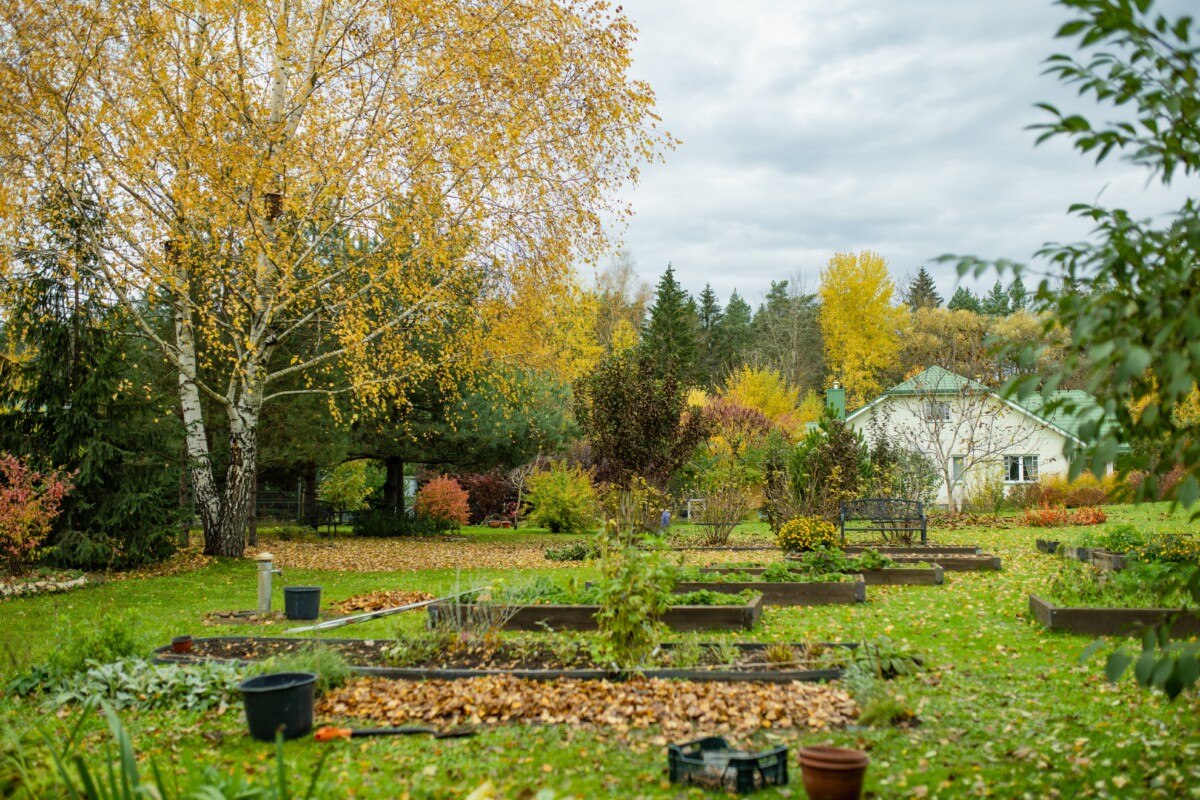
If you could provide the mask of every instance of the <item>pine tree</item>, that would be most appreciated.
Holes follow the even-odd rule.
[[[998,279],[988,294],[981,300],[981,312],[986,315],[994,317],[1005,317],[1010,313],[1009,296]]]
[[[919,308],[933,308],[942,307],[943,299],[937,291],[936,284],[923,265],[916,275],[912,277],[902,294],[901,301],[913,311]]]
[[[669,264],[658,284],[655,301],[650,313],[643,335],[643,345],[657,365],[660,377],[672,372],[686,385],[691,383],[695,376],[698,351],[697,344],[698,322],[693,300],[675,279],[673,266]]]
[[[1028,301],[1028,293],[1019,275],[1014,278],[1009,288],[1008,293],[1010,304],[1010,313],[1023,310],[1025,309]]]
[[[717,375],[721,372],[720,329],[723,317],[721,307],[710,285],[707,283],[700,297],[698,312],[699,353],[697,377],[703,385],[711,386]]]
[[[976,313],[982,313],[981,304],[979,298],[967,288],[960,286],[956,291],[946,307],[951,310],[964,310]]]

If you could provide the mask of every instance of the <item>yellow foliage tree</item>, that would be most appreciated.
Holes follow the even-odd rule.
[[[730,376],[722,393],[725,399],[739,405],[759,411],[775,426],[780,428],[790,437],[795,438],[803,423],[799,415],[800,389],[789,385],[780,372],[765,368],[758,369],[743,365],[737,372]]]
[[[821,300],[820,321],[831,379],[840,379],[847,390],[848,407],[859,407],[880,390],[879,375],[897,365],[900,348],[900,332],[906,322],[907,310],[892,305],[895,288],[883,257],[873,251],[865,250],[858,253],[835,253],[822,273],[819,294]]]
[[[490,334],[528,292],[555,304],[576,261],[593,262],[606,247],[602,221],[614,213],[613,190],[636,177],[635,162],[653,158],[672,141],[657,131],[650,88],[628,77],[634,26],[602,0],[474,0],[279,1],[9,0],[0,14],[0,260],[9,264],[20,224],[46,196],[99,207],[106,228],[88,239],[102,284],[176,369],[193,485],[208,554],[240,556],[262,404],[290,394],[352,392],[368,400],[391,400],[413,383],[452,373],[494,355]],[[228,465],[222,482],[215,478],[209,440],[212,425],[229,430]]]

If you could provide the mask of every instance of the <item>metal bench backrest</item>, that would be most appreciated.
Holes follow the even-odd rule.
[[[840,510],[840,524],[843,542],[845,542],[846,522],[850,521],[882,523],[908,523],[888,526],[887,530],[920,531],[922,544],[927,542],[926,519],[922,501],[893,498],[870,498],[842,502]],[[881,524],[876,526],[861,526],[849,528],[853,531],[885,530]]]

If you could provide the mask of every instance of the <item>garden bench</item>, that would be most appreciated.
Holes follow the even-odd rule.
[[[334,509],[328,504],[317,502],[306,507],[300,521],[303,524],[319,532],[320,526],[325,525],[328,532],[332,533],[335,517]]]
[[[904,541],[911,541],[914,533],[919,532],[921,544],[927,544],[927,525],[923,505],[920,501],[891,498],[874,498],[842,502],[840,510],[840,526],[843,545],[846,541],[846,532],[877,531],[889,542],[890,536],[899,533]],[[864,523],[850,526],[846,523]]]

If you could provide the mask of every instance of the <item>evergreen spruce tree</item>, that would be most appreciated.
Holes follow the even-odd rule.
[[[982,313],[981,304],[979,298],[967,288],[960,286],[955,293],[947,305],[947,308],[951,310],[964,310],[971,311],[975,313]]]
[[[986,315],[994,317],[1005,317],[1010,313],[1009,296],[998,279],[988,294],[981,301],[981,312]]]
[[[710,284],[706,285],[700,297],[698,312],[698,340],[699,351],[697,377],[703,386],[712,386],[721,371],[720,330],[723,316],[721,307]]]
[[[1009,303],[1010,313],[1023,310],[1025,309],[1028,302],[1028,293],[1019,275],[1014,278],[1014,279],[1008,290]]]
[[[63,198],[49,197],[13,264],[17,272],[5,289],[4,339],[17,357],[0,359],[0,448],[75,472],[73,491],[66,496],[49,538],[49,559],[58,565],[88,569],[132,567],[171,554],[181,518],[180,493],[182,431],[178,423],[170,376],[143,345],[122,313],[105,302],[105,293],[83,277],[95,271],[92,239],[103,235],[104,219],[95,207],[84,202],[83,209]]]
[[[752,308],[738,293],[735,288],[731,294],[724,311],[718,330],[718,340],[719,368],[718,373],[711,376],[713,382],[719,382],[732,371],[745,362],[752,342]]]
[[[642,345],[657,365],[660,377],[673,372],[683,384],[688,385],[695,379],[698,353],[698,321],[694,301],[675,279],[673,267],[669,264],[657,286],[656,297],[644,330]]]
[[[943,299],[937,291],[936,284],[923,265],[904,289],[900,300],[913,311],[919,308],[933,308],[942,307]]]

